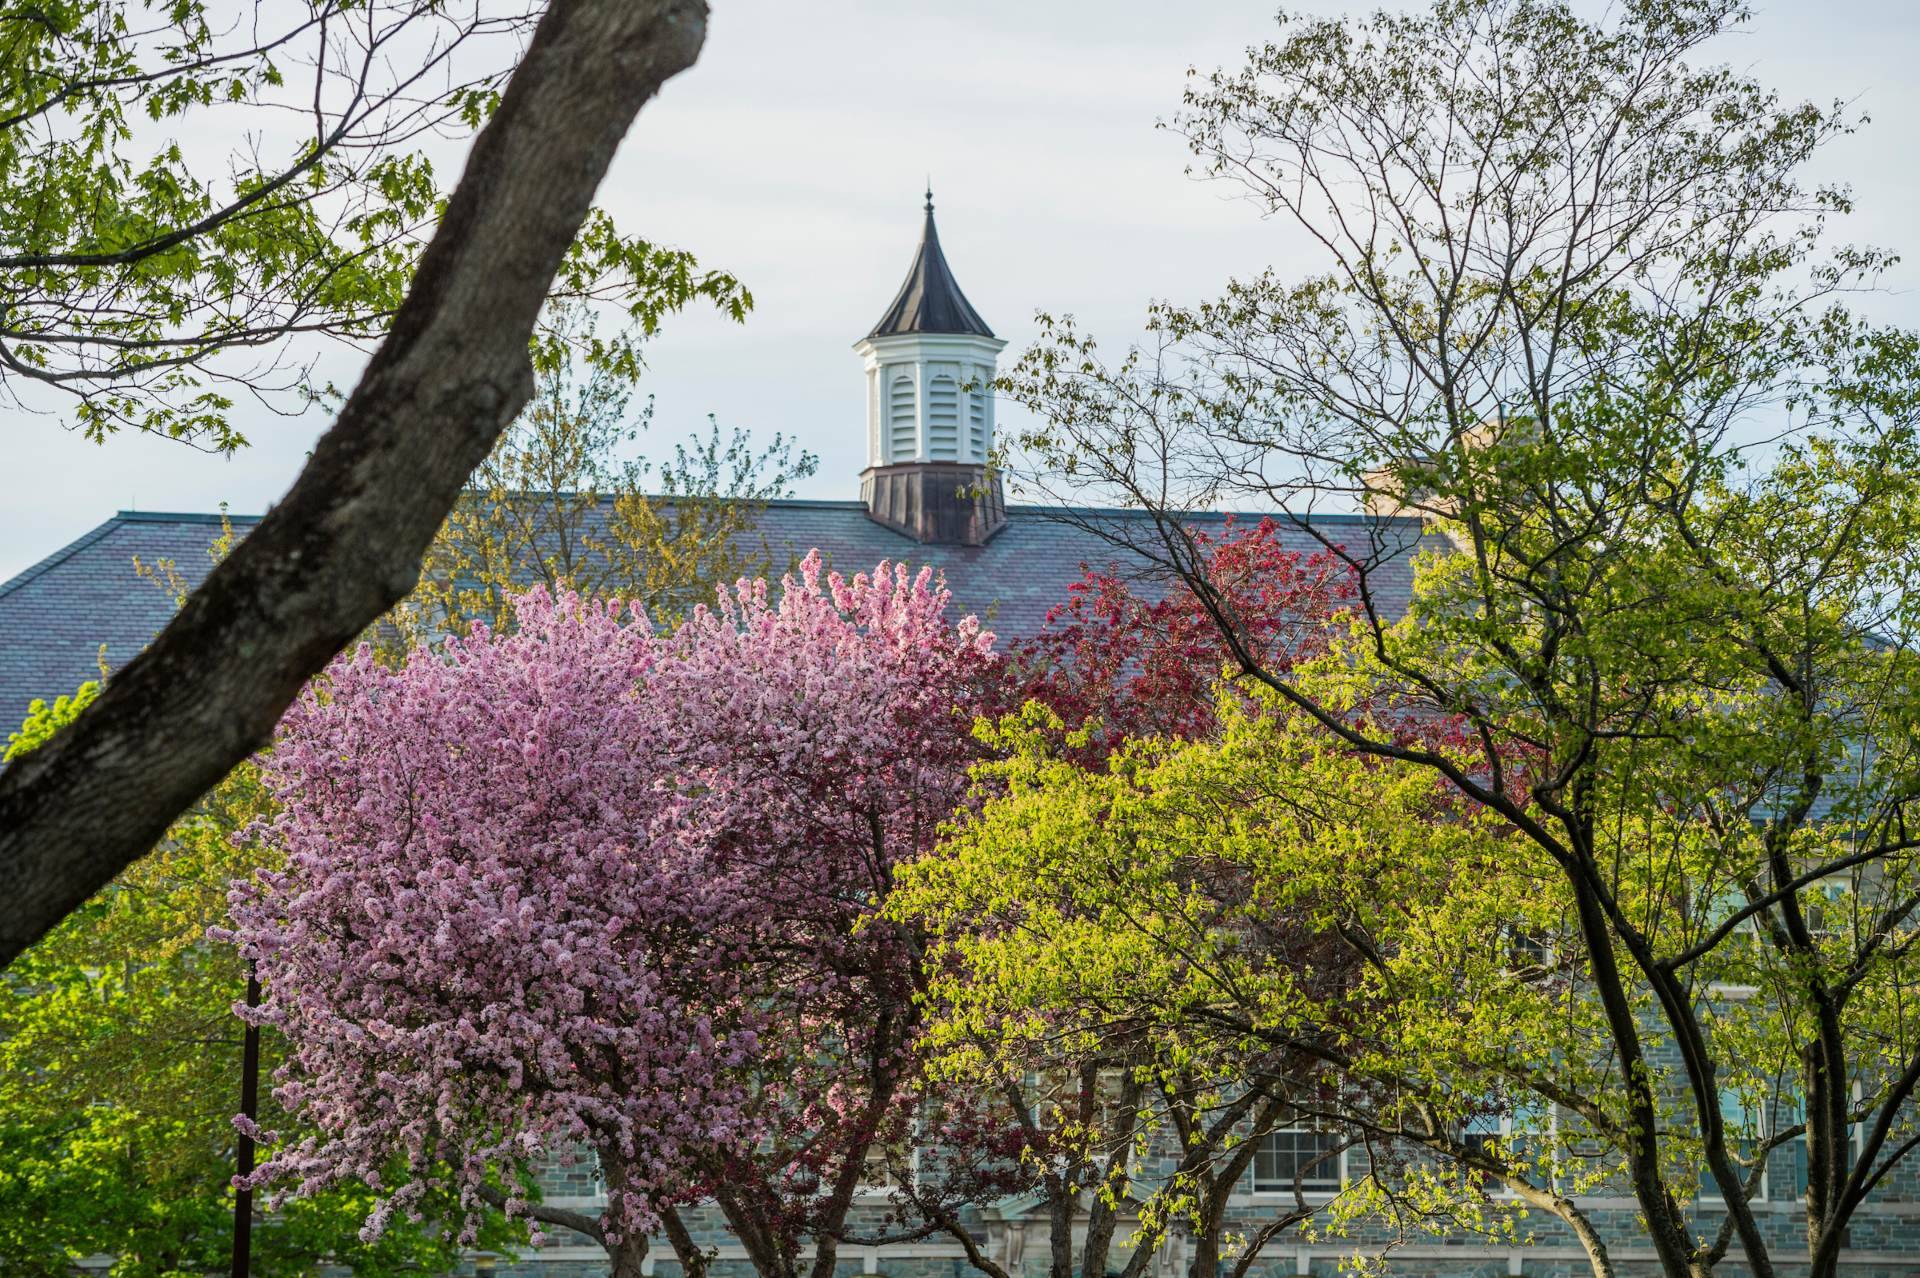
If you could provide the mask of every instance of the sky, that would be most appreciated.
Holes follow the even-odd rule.
[[[1262,217],[1231,188],[1186,177],[1183,142],[1155,125],[1175,113],[1188,69],[1230,65],[1273,30],[1269,0],[965,0],[716,0],[701,60],[643,110],[600,194],[624,229],[688,250],[743,279],[757,302],[744,326],[698,311],[671,318],[650,349],[642,391],[656,400],[646,452],[659,457],[709,416],[765,440],[780,431],[821,459],[798,496],[853,499],[863,461],[864,380],[852,347],[886,308],[907,269],[919,234],[923,185],[931,179],[943,246],[959,283],[1014,356],[1035,335],[1034,312],[1070,313],[1109,347],[1135,338],[1149,300],[1198,301],[1266,267],[1301,276],[1320,264],[1298,233]],[[1751,26],[1718,46],[1719,58],[1796,98],[1847,99],[1872,118],[1866,129],[1830,145],[1811,177],[1851,183],[1860,211],[1838,227],[1838,239],[1915,252],[1870,305],[1880,317],[1920,327],[1920,76],[1920,4],[1912,0],[1760,0]],[[252,446],[229,459],[130,434],[97,446],[64,429],[57,416],[0,415],[0,582],[123,509],[263,512],[288,488],[327,418],[241,420]],[[1301,12],[1340,13],[1339,0],[1305,0]]]

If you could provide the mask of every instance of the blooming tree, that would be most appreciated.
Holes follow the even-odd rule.
[[[910,1062],[912,963],[899,925],[863,925],[886,892],[894,865],[922,850],[964,793],[973,689],[991,660],[991,638],[972,621],[947,622],[945,590],[895,567],[848,579],[824,573],[817,553],[776,590],[752,581],[667,635],[617,605],[535,591],[522,600],[513,633],[477,632],[388,670],[365,652],[341,662],[296,705],[265,771],[282,813],[256,833],[284,849],[285,867],[235,891],[235,942],[259,964],[269,993],[257,1016],[282,1028],[293,1046],[276,1094],[318,1133],[274,1152],[254,1178],[303,1195],[348,1178],[389,1190],[366,1226],[372,1235],[435,1186],[456,1191],[471,1229],[483,1203],[599,1239],[622,1278],[639,1272],[648,1233],[663,1226],[689,1266],[699,1258],[673,1210],[752,1167],[764,1193],[721,1203],[762,1269],[798,1254],[767,1207],[807,1192],[850,1201],[866,1149],[896,1102]],[[586,1147],[597,1159],[609,1201],[599,1218],[530,1202],[523,1188],[532,1165]],[[802,1150],[787,1139],[801,1127],[826,1134]],[[782,1168],[766,1164],[769,1149],[793,1155]]]
[[[698,612],[664,642],[652,682],[659,730],[699,789],[687,810],[692,841],[747,885],[770,925],[760,936],[753,993],[763,1019],[760,1049],[744,1103],[756,1140],[703,1149],[687,1194],[712,1195],[760,1274],[782,1278],[802,1272],[802,1239],[815,1244],[808,1271],[830,1276],[857,1192],[908,1141],[918,1088],[920,930],[879,916],[898,866],[927,850],[966,792],[968,767],[980,754],[970,732],[989,682],[991,639],[972,619],[945,621],[946,595],[925,569],[915,578],[898,566],[848,581],[822,577],[817,557],[810,557],[775,607],[765,582],[748,583],[720,612]],[[685,1269],[703,1265],[672,1212],[665,1226]]]

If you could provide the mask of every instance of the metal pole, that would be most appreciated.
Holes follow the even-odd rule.
[[[236,1191],[233,1246],[231,1278],[248,1278],[250,1267],[252,1211],[252,1190],[244,1185]],[[257,1093],[259,1062],[259,1029],[250,1019],[244,1027],[241,1093],[241,1111],[250,1126],[257,1118]],[[244,1179],[254,1171],[255,1145],[248,1131],[242,1130],[239,1137],[237,1160],[238,1177]],[[255,963],[249,959],[246,1006],[250,1009],[259,1007],[261,993]]]

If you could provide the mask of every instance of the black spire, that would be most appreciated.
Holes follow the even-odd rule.
[[[926,196],[923,238],[906,279],[895,299],[867,337],[872,338],[909,333],[950,333],[993,337],[993,333],[971,306],[955,282],[940,247],[934,221],[930,184]]]

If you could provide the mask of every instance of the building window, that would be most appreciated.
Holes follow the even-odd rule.
[[[890,1123],[888,1134],[876,1133],[876,1138],[866,1151],[861,1180],[856,1192],[869,1196],[886,1195],[897,1189],[919,1184],[924,1130],[922,1115],[916,1111],[904,1131]]]
[[[968,396],[969,446],[969,459],[982,464],[988,460],[987,419],[987,397],[989,390],[987,382],[981,381],[974,384]]]
[[[1532,980],[1549,974],[1553,966],[1553,947],[1546,936],[1523,925],[1512,924],[1501,927],[1500,933],[1505,947],[1505,960],[1508,971],[1526,980]]]
[[[1470,1154],[1506,1164],[1505,1136],[1507,1119],[1502,1113],[1494,1112],[1473,1115],[1467,1120],[1462,1135],[1462,1145]]]
[[[1341,1188],[1343,1154],[1334,1133],[1305,1127],[1295,1127],[1272,1131],[1262,1137],[1253,1159],[1253,1188],[1255,1193],[1292,1193],[1297,1188],[1304,1193],[1333,1193]]]
[[[866,1153],[859,1191],[870,1195],[883,1193],[916,1182],[918,1174],[919,1147],[908,1139],[895,1142],[881,1142],[870,1147]]]
[[[1791,1199],[1803,1203],[1809,1190],[1810,1170],[1809,1133],[1803,1131],[1772,1152],[1775,1159],[1783,1156],[1790,1173]],[[1804,1111],[1797,1099],[1790,1101],[1775,1101],[1772,1121],[1776,1130],[1805,1123]],[[1848,1126],[1846,1156],[1849,1168],[1859,1163],[1865,1140],[1865,1123],[1852,1121]],[[1858,1105],[1861,1087],[1856,1083],[1852,1091],[1853,1103]],[[1770,1159],[1768,1181],[1770,1187],[1772,1164]]]
[[[895,462],[913,461],[917,456],[915,388],[911,376],[903,373],[894,377],[890,384],[889,405],[889,419],[890,439],[889,460]]]
[[[1752,1100],[1733,1087],[1723,1086],[1718,1090],[1725,1145],[1734,1162],[1736,1172],[1744,1179],[1750,1168],[1750,1161],[1768,1132],[1768,1115],[1766,1105]],[[1717,1200],[1723,1197],[1719,1183],[1707,1166],[1701,1153],[1699,1199]],[[1770,1196],[1770,1178],[1764,1168],[1754,1198],[1762,1202]]]
[[[958,385],[951,376],[941,375],[931,380],[928,397],[928,456],[934,460],[959,460],[959,422]]]
[[[1857,931],[1863,934],[1868,930],[1868,920],[1862,917],[1859,900],[1848,875],[1830,875],[1807,886],[1796,895],[1808,927],[1819,939],[1843,938]]]
[[[1466,1119],[1461,1135],[1462,1143],[1468,1151],[1537,1184],[1557,1185],[1557,1161],[1555,1156],[1558,1125],[1554,1109],[1532,1098],[1497,1097],[1485,1110]],[[1504,1186],[1499,1192],[1510,1192]]]

